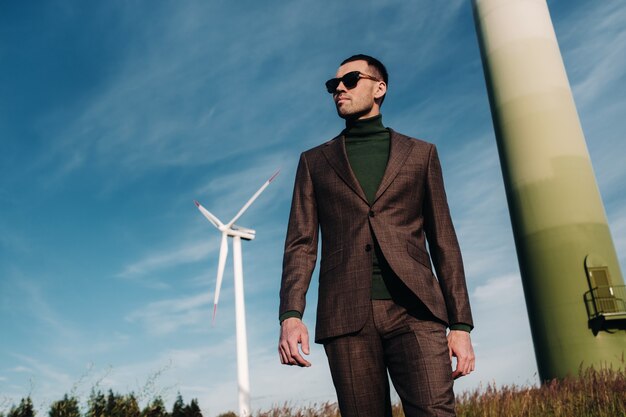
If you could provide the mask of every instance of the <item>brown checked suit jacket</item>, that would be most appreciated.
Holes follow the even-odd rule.
[[[306,294],[317,258],[318,231],[322,237],[318,300],[315,339],[318,343],[327,338],[360,331],[371,311],[371,291],[373,232],[386,260],[395,273],[437,318],[447,323],[464,323],[472,325],[472,320],[460,250],[449,212],[439,159],[434,144],[411,138],[391,130],[389,161],[374,200],[370,205],[350,167],[345,150],[345,137],[339,136],[302,154],[297,170],[285,247],[280,295],[280,314],[293,309],[304,314]],[[432,273],[431,261],[437,274]],[[426,237],[430,252],[426,249]]]

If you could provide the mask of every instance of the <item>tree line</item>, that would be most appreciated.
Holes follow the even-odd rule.
[[[88,400],[85,412],[83,413],[78,399],[74,396],[64,395],[63,399],[54,402],[49,406],[48,417],[203,417],[196,398],[186,405],[179,393],[170,411],[168,411],[161,397],[156,397],[141,410],[135,394],[122,395],[109,390],[107,396],[100,391],[92,391]],[[33,417],[37,414],[30,396],[21,399],[18,405],[11,406],[7,413],[0,411],[0,417]]]

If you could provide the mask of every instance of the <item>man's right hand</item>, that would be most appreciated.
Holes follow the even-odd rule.
[[[308,367],[312,365],[301,356],[298,345],[301,344],[302,353],[306,355],[310,354],[309,347],[309,341],[308,330],[302,321],[298,318],[292,317],[284,320],[281,324],[281,329],[278,349],[280,357],[281,363],[287,365],[297,365],[303,367]]]

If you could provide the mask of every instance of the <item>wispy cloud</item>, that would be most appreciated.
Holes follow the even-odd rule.
[[[113,165],[123,170],[123,177],[140,175],[157,167],[174,167],[214,164],[243,152],[248,153],[277,144],[284,139],[279,133],[284,127],[271,125],[271,119],[264,121],[257,109],[274,105],[280,98],[267,92],[267,84],[257,82],[258,73],[242,78],[231,69],[269,60],[287,45],[269,41],[282,26],[267,25],[247,14],[229,16],[255,34],[254,42],[259,44],[257,48],[239,47],[237,24],[224,31],[215,31],[211,20],[221,19],[219,14],[209,13],[209,21],[197,21],[197,15],[207,12],[207,6],[196,3],[170,9],[166,6],[152,10],[153,18],[159,20],[161,45],[155,46],[149,29],[144,33],[135,31],[135,37],[128,39],[126,59],[114,75],[98,90],[85,108],[71,110],[72,116],[63,112],[50,115],[40,128],[53,132],[58,139],[45,160],[51,162],[62,161],[56,168],[56,179],[87,165],[108,169]],[[188,42],[197,38],[209,39],[191,48]],[[231,45],[224,50],[215,47],[220,44]],[[68,119],[71,123],[58,126],[59,122]],[[165,48],[168,52],[167,56],[158,53]],[[124,13],[135,13],[130,6]],[[297,75],[284,74],[289,78]]]
[[[472,308],[476,327],[472,332],[476,357],[476,370],[472,375],[455,381],[455,392],[469,389],[476,388],[478,380],[484,384],[494,382],[499,385],[512,384],[537,384],[536,366],[529,324],[527,317],[520,275],[511,274],[489,278],[484,284],[478,286],[471,292]]]
[[[441,154],[442,162],[450,206],[462,250],[469,288],[482,285],[488,280],[498,276],[517,272],[517,266],[515,249],[499,162],[495,145],[488,137],[479,137]]]
[[[575,81],[572,85],[579,107],[585,107],[609,92],[620,84],[619,80],[626,74],[626,67],[622,58],[626,53],[626,27],[622,24],[626,18],[626,8],[618,2],[607,2],[593,5],[586,4],[573,13],[585,14],[585,30],[581,32],[580,27],[568,24],[567,29],[560,30],[558,17],[555,24],[562,49],[568,50],[564,56],[568,71]]]
[[[133,278],[140,277],[163,270],[186,264],[197,262],[203,259],[207,258],[208,254],[215,250],[218,244],[213,241],[198,241],[186,244],[183,247],[171,250],[165,250],[161,252],[151,254],[124,267],[123,269],[117,276],[123,278]]]
[[[222,174],[218,178],[212,177],[201,183],[193,192],[204,206],[224,222],[229,221],[263,184],[271,175],[280,170],[279,175],[246,212],[238,223],[245,223],[247,227],[255,229],[260,222],[266,224],[270,219],[267,213],[286,202],[291,196],[292,177],[297,161],[297,155],[288,156],[283,152],[279,152],[269,155],[261,155],[254,162],[253,166],[241,165],[237,170]],[[253,218],[253,224],[246,223]]]
[[[204,391],[214,391],[210,388],[216,380],[228,379],[228,375],[224,373],[224,369],[232,369],[232,376],[236,375],[234,359],[234,339],[227,338],[217,343],[209,345],[180,348],[173,348],[165,349],[157,355],[150,355],[140,360],[132,362],[123,361],[109,368],[104,376],[100,377],[98,385],[103,390],[111,389],[125,392],[130,391],[137,393],[142,401],[150,399],[150,394],[160,395],[168,402],[172,403],[178,391],[188,398],[191,396],[198,398],[197,392],[186,389],[190,381],[198,381],[205,386]],[[207,404],[205,396],[199,398],[205,409],[212,408],[230,396],[226,394],[215,403]],[[231,385],[231,392],[236,385]]]
[[[521,291],[521,278],[517,275],[510,275],[489,279],[485,284],[477,286],[472,293],[472,296],[480,306],[489,306],[490,309],[494,309],[500,305],[507,305],[513,300],[523,300],[523,294]]]
[[[50,337],[63,339],[67,341],[76,340],[78,336],[78,331],[74,323],[62,314],[50,301],[52,295],[47,292],[45,286],[38,281],[20,271],[15,271],[7,277],[6,288],[9,294],[14,294],[20,301],[19,305],[15,305],[11,299],[2,305],[6,308],[10,307],[12,312],[18,312],[29,319],[32,324],[37,323],[38,325],[33,327],[32,332],[43,332],[43,337]]]
[[[32,368],[24,367],[26,366],[18,365],[20,366],[16,366],[10,369],[11,372],[24,373],[30,373],[34,372]]]
[[[281,406],[287,401],[292,401],[295,406],[300,406],[323,402],[336,400],[326,356],[321,345],[311,345],[311,353],[307,358],[313,365],[309,368],[297,368],[280,364],[277,351],[268,349],[258,350],[251,357],[251,384],[254,388],[253,398],[257,407],[261,406],[266,409],[273,405]],[[302,393],[302,380],[306,380],[307,389],[306,393]],[[282,381],[279,390],[275,383],[276,379]]]
[[[166,349],[156,355],[145,355],[138,361],[119,361],[103,368],[90,364],[83,372],[83,376],[77,378],[58,370],[55,366],[25,355],[14,355],[16,359],[26,364],[21,372],[28,376],[32,385],[30,395],[37,401],[36,408],[44,414],[51,402],[59,399],[66,393],[76,394],[83,399],[87,398],[92,389],[103,391],[111,390],[124,393],[134,392],[142,406],[157,395],[171,404],[178,392],[182,393],[186,400],[198,396],[195,392],[185,389],[186,385],[183,381],[192,380],[205,381],[222,377],[219,370],[220,359],[228,352],[226,356],[231,359],[234,352],[234,339],[225,339],[219,343],[198,347],[191,347],[179,349],[174,348]],[[18,401],[24,394],[19,391],[21,387],[16,385],[9,394],[8,402]],[[224,397],[209,405],[201,398],[204,408],[208,409],[223,402],[225,398],[236,397],[225,393]],[[232,376],[237,375],[233,363]],[[232,394],[234,384],[229,388]]]
[[[134,322],[140,322],[148,333],[161,336],[173,333],[184,329],[188,329],[195,332],[205,330],[208,319],[211,309],[209,306],[213,300],[213,295],[206,292],[198,295],[158,301],[152,302],[145,306],[132,312],[127,316],[127,320]]]
[[[32,373],[44,390],[48,390],[52,387],[70,386],[73,379],[71,375],[50,364],[29,356],[18,353],[13,353],[12,356],[16,358],[17,361],[24,364],[14,368],[14,372],[23,373]]]
[[[312,78],[298,63],[292,52],[304,43],[319,49],[323,45],[308,33],[319,33],[319,26],[340,27],[344,6],[334,6],[338,13],[323,11],[330,19],[313,26],[309,19],[311,12],[322,12],[320,6],[309,2],[307,6],[295,4],[280,8],[265,19],[257,19],[257,14],[234,14],[231,8],[218,9],[197,3],[174,8],[164,5],[149,12],[159,28],[159,45],[154,44],[151,29],[133,32],[135,36],[125,39],[127,51],[123,55],[125,59],[98,89],[93,90],[93,98],[79,108],[63,110],[50,115],[37,126],[55,139],[39,166],[47,168],[45,181],[59,181],[67,175],[84,167],[109,170],[109,181],[129,180],[157,168],[201,166],[224,163],[242,154],[252,155],[262,149],[298,145],[285,139],[297,132],[299,137],[308,133],[299,131],[304,120],[269,114],[267,109],[291,106],[306,118],[307,111],[315,110],[312,91],[322,94],[321,84],[314,90],[309,82],[304,90],[302,80]],[[361,28],[374,36],[395,39],[402,30],[417,32],[428,30],[429,36],[421,42],[422,47],[406,52],[428,55],[428,59],[415,58],[420,62],[429,62],[442,53],[433,54],[443,36],[449,32],[449,22],[457,16],[463,5],[461,0],[440,7],[421,2],[412,2],[392,8],[383,4],[367,7],[362,11],[373,16],[392,12],[400,15],[411,15],[420,20],[389,27],[389,32],[372,31],[366,24]],[[222,32],[214,29],[220,19],[235,20]],[[324,61],[318,59],[306,71],[319,72]],[[131,5],[117,12],[130,15],[137,13]],[[251,68],[244,77],[232,69]],[[208,21],[198,21],[198,15],[212,16]],[[387,48],[392,59],[396,48]],[[433,13],[437,13],[438,19],[428,18]],[[265,81],[278,78],[280,83]],[[216,45],[229,45],[221,49]]]

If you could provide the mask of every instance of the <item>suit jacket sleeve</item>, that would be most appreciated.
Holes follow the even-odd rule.
[[[473,326],[472,319],[461,254],[457,238],[452,222],[445,192],[441,167],[436,148],[433,144],[430,152],[425,187],[424,212],[424,227],[429,246],[430,253],[444,298],[450,324],[463,323]]]
[[[291,310],[303,313],[305,308],[306,300],[306,295],[317,258],[318,232],[319,227],[315,194],[311,177],[305,154],[303,153],[300,158],[296,174],[287,233],[284,251],[282,280],[281,282],[279,315]]]

